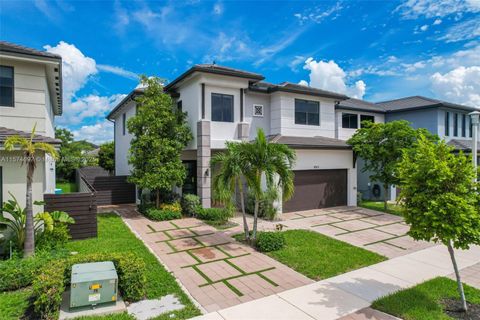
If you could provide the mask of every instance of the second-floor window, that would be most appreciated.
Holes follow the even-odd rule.
[[[13,67],[5,66],[0,66],[0,106],[14,107],[14,71]]]
[[[362,123],[365,121],[368,121],[374,123],[375,121],[375,117],[370,115],[360,115],[360,125],[363,127]]]
[[[449,112],[445,112],[445,124],[444,122],[445,130],[445,136],[449,136],[450,134],[450,114]]]
[[[453,128],[454,132],[453,133],[456,138],[458,135],[458,114],[456,113],[454,113],[454,121],[453,126],[454,124]]]
[[[358,127],[358,115],[356,114],[346,113],[342,113],[342,128],[355,129],[359,128]]]
[[[122,134],[125,135],[126,133],[126,113],[123,113],[122,116]]]
[[[216,93],[212,93],[212,99],[211,120],[221,122],[234,122],[234,102],[233,104],[234,99],[233,95],[220,94]]]
[[[464,114],[462,114],[462,128],[461,126],[462,137],[466,137],[466,115]]]
[[[295,124],[308,125],[312,125],[319,126],[319,102],[299,99],[295,99]]]

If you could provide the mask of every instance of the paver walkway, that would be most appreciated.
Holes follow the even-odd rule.
[[[237,242],[225,233],[221,232],[197,219],[191,218],[159,222],[151,221],[136,212],[134,206],[125,205],[112,207],[103,207],[101,211],[110,211],[114,210],[119,213],[127,224],[145,243],[177,278],[197,302],[208,312],[217,310],[267,296],[315,282],[269,257],[258,252],[247,246]]]
[[[461,273],[461,281],[469,285],[478,289],[480,289],[480,262],[476,264],[461,270],[460,275]],[[455,274],[453,273],[448,277],[454,280],[456,280]]]
[[[368,307],[376,299],[399,290],[410,287],[435,277],[449,275],[452,271],[450,259],[447,249],[443,246],[434,246],[373,265],[298,288],[293,289],[195,318],[197,320],[261,320],[265,319],[326,320],[338,319],[346,316],[350,316],[358,311]],[[480,247],[474,246],[469,251],[456,251],[457,261],[460,269],[465,269],[480,263]]]
[[[293,229],[305,229],[314,231],[385,256],[391,258],[411,253],[434,245],[435,244],[422,241],[417,241],[405,234],[409,229],[401,217],[373,210],[363,208],[342,206],[338,207],[287,213],[281,215],[281,221],[273,222],[265,221],[261,221],[259,225],[259,230],[274,230],[276,224],[280,223],[284,226],[284,230]],[[240,225],[230,232],[242,232],[240,216],[233,219]]]

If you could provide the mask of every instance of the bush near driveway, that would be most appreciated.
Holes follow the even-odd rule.
[[[184,194],[181,200],[181,205],[183,214],[187,216],[194,217],[195,217],[197,213],[201,208],[200,198],[196,195],[192,194]]]
[[[408,289],[403,290],[377,300],[373,302],[372,307],[379,310],[404,319],[413,320],[442,320],[453,319],[444,313],[444,306],[441,302],[446,299],[454,299],[458,300],[457,286],[456,282],[447,278],[439,277],[420,284]],[[475,304],[480,304],[480,290],[465,285],[464,289],[469,302]],[[470,318],[466,317],[465,319],[478,319],[476,318]]]
[[[280,232],[275,232],[259,232],[257,236],[256,246],[259,251],[264,252],[269,252],[279,250],[283,248],[285,244],[285,240],[284,233]]]
[[[200,220],[214,221],[220,223],[225,223],[231,215],[231,211],[226,208],[200,208],[197,213],[197,218],[202,219]]]

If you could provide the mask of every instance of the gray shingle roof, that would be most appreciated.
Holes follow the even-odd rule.
[[[371,112],[385,113],[385,109],[381,106],[377,104],[373,103],[363,100],[352,98],[345,100],[339,102],[339,103],[336,107],[338,108],[352,110],[368,111]]]
[[[187,77],[195,72],[201,72],[222,75],[238,77],[252,80],[256,81],[263,80],[264,76],[260,74],[242,70],[214,64],[197,64],[192,67],[171,82],[165,86],[165,90],[170,91],[178,83]]]
[[[31,133],[26,132],[18,130],[11,129],[4,127],[0,127],[0,145],[3,145],[7,137],[14,136],[18,136],[30,139]],[[48,137],[40,135],[35,135],[33,139],[34,142],[43,142],[51,144],[60,144],[61,140]]]
[[[452,103],[436,99],[419,96],[413,96],[387,101],[380,102],[376,104],[384,108],[388,112],[397,112],[410,110],[415,109],[421,109],[431,107],[446,107],[460,109],[468,111],[473,111],[478,109],[468,106]]]
[[[454,147],[457,150],[467,151],[471,151],[473,143],[473,141],[472,140],[468,140],[452,139],[447,144]],[[477,145],[478,150],[480,150],[480,141]]]
[[[304,149],[302,148],[309,149],[351,149],[351,147],[343,140],[325,137],[320,136],[310,137],[303,137],[289,136],[275,135],[268,138],[270,142],[285,144],[293,148]]]
[[[141,95],[144,93],[145,88],[139,87],[141,88],[136,88],[129,93],[123,100],[118,103],[106,117],[106,119],[112,120],[111,119],[115,112],[121,108],[124,104],[130,100],[135,98],[136,96]]]
[[[278,91],[317,96],[325,97],[334,99],[343,100],[348,99],[348,96],[343,94],[337,93],[308,86],[296,84],[288,82],[284,82],[279,84],[273,84],[265,82],[257,82],[250,85],[249,89],[253,91],[259,92],[270,93]]]
[[[11,53],[28,55],[33,56],[51,58],[56,59],[60,59],[61,61],[61,56],[56,54],[50,53],[45,51],[41,51],[16,44],[4,41],[0,41],[0,52]]]

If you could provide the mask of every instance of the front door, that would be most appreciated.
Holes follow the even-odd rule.
[[[183,161],[184,165],[186,169],[186,176],[182,189],[182,194],[197,194],[197,177],[196,179],[197,171],[197,162],[195,161]]]

